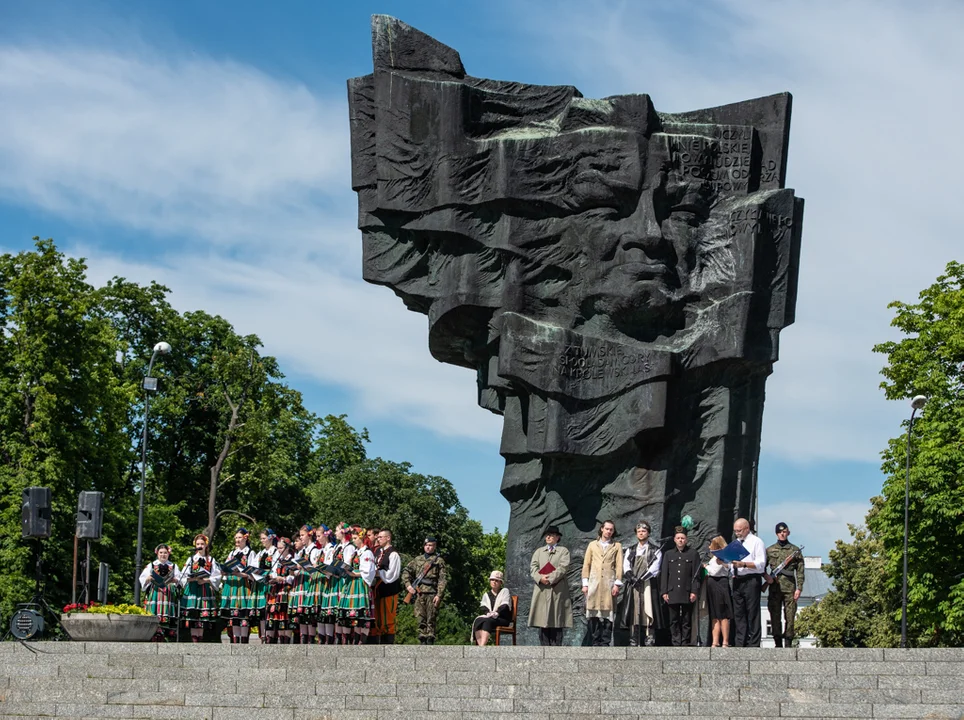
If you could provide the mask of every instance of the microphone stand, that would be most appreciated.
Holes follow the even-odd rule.
[[[695,616],[694,625],[696,632],[696,646],[701,647],[703,646],[700,628],[700,593],[696,592],[695,611]],[[703,567],[703,562],[706,558],[709,552],[704,553],[698,553],[698,560],[697,567],[691,582],[696,582],[698,576]],[[701,584],[700,590],[704,589]]]

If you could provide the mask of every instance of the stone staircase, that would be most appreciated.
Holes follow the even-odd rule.
[[[390,718],[481,720],[635,718],[964,718],[964,650],[649,648],[398,646],[353,647],[49,642],[28,643],[0,642],[0,718],[140,718],[182,720],[379,720]]]

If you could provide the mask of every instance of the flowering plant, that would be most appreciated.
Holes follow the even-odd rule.
[[[81,612],[85,613],[108,614],[141,615],[150,615],[147,611],[136,605],[127,604],[113,605],[111,604],[103,605],[93,602],[89,603],[77,603],[69,604],[63,608],[63,613],[68,614]]]

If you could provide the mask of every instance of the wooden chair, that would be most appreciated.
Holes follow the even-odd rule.
[[[500,639],[502,635],[511,635],[512,641],[512,646],[516,645],[516,630],[517,618],[518,596],[512,594],[512,623],[508,626],[496,627],[495,632],[494,645],[500,645]]]

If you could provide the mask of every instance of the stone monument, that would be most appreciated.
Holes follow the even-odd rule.
[[[784,187],[791,103],[788,93],[685,113],[660,113],[645,93],[587,100],[573,86],[540,86],[468,76],[456,51],[390,16],[374,16],[372,23],[374,73],[349,81],[353,189],[358,193],[366,281],[390,287],[410,309],[428,315],[430,352],[436,359],[476,371],[479,405],[504,417],[501,451],[506,463],[500,491],[510,504],[506,583],[519,597],[520,634],[524,634],[531,584],[528,561],[548,524],[558,525],[574,560],[569,576],[577,619],[582,611],[580,580],[583,551],[603,520],[612,519],[622,542],[635,542],[633,528],[643,518],[653,525],[653,539],[670,535],[684,514],[695,519],[690,541],[702,548],[714,533],[730,537],[735,517],[754,518],[765,380],[778,356],[778,331],[793,322],[804,202]]]

